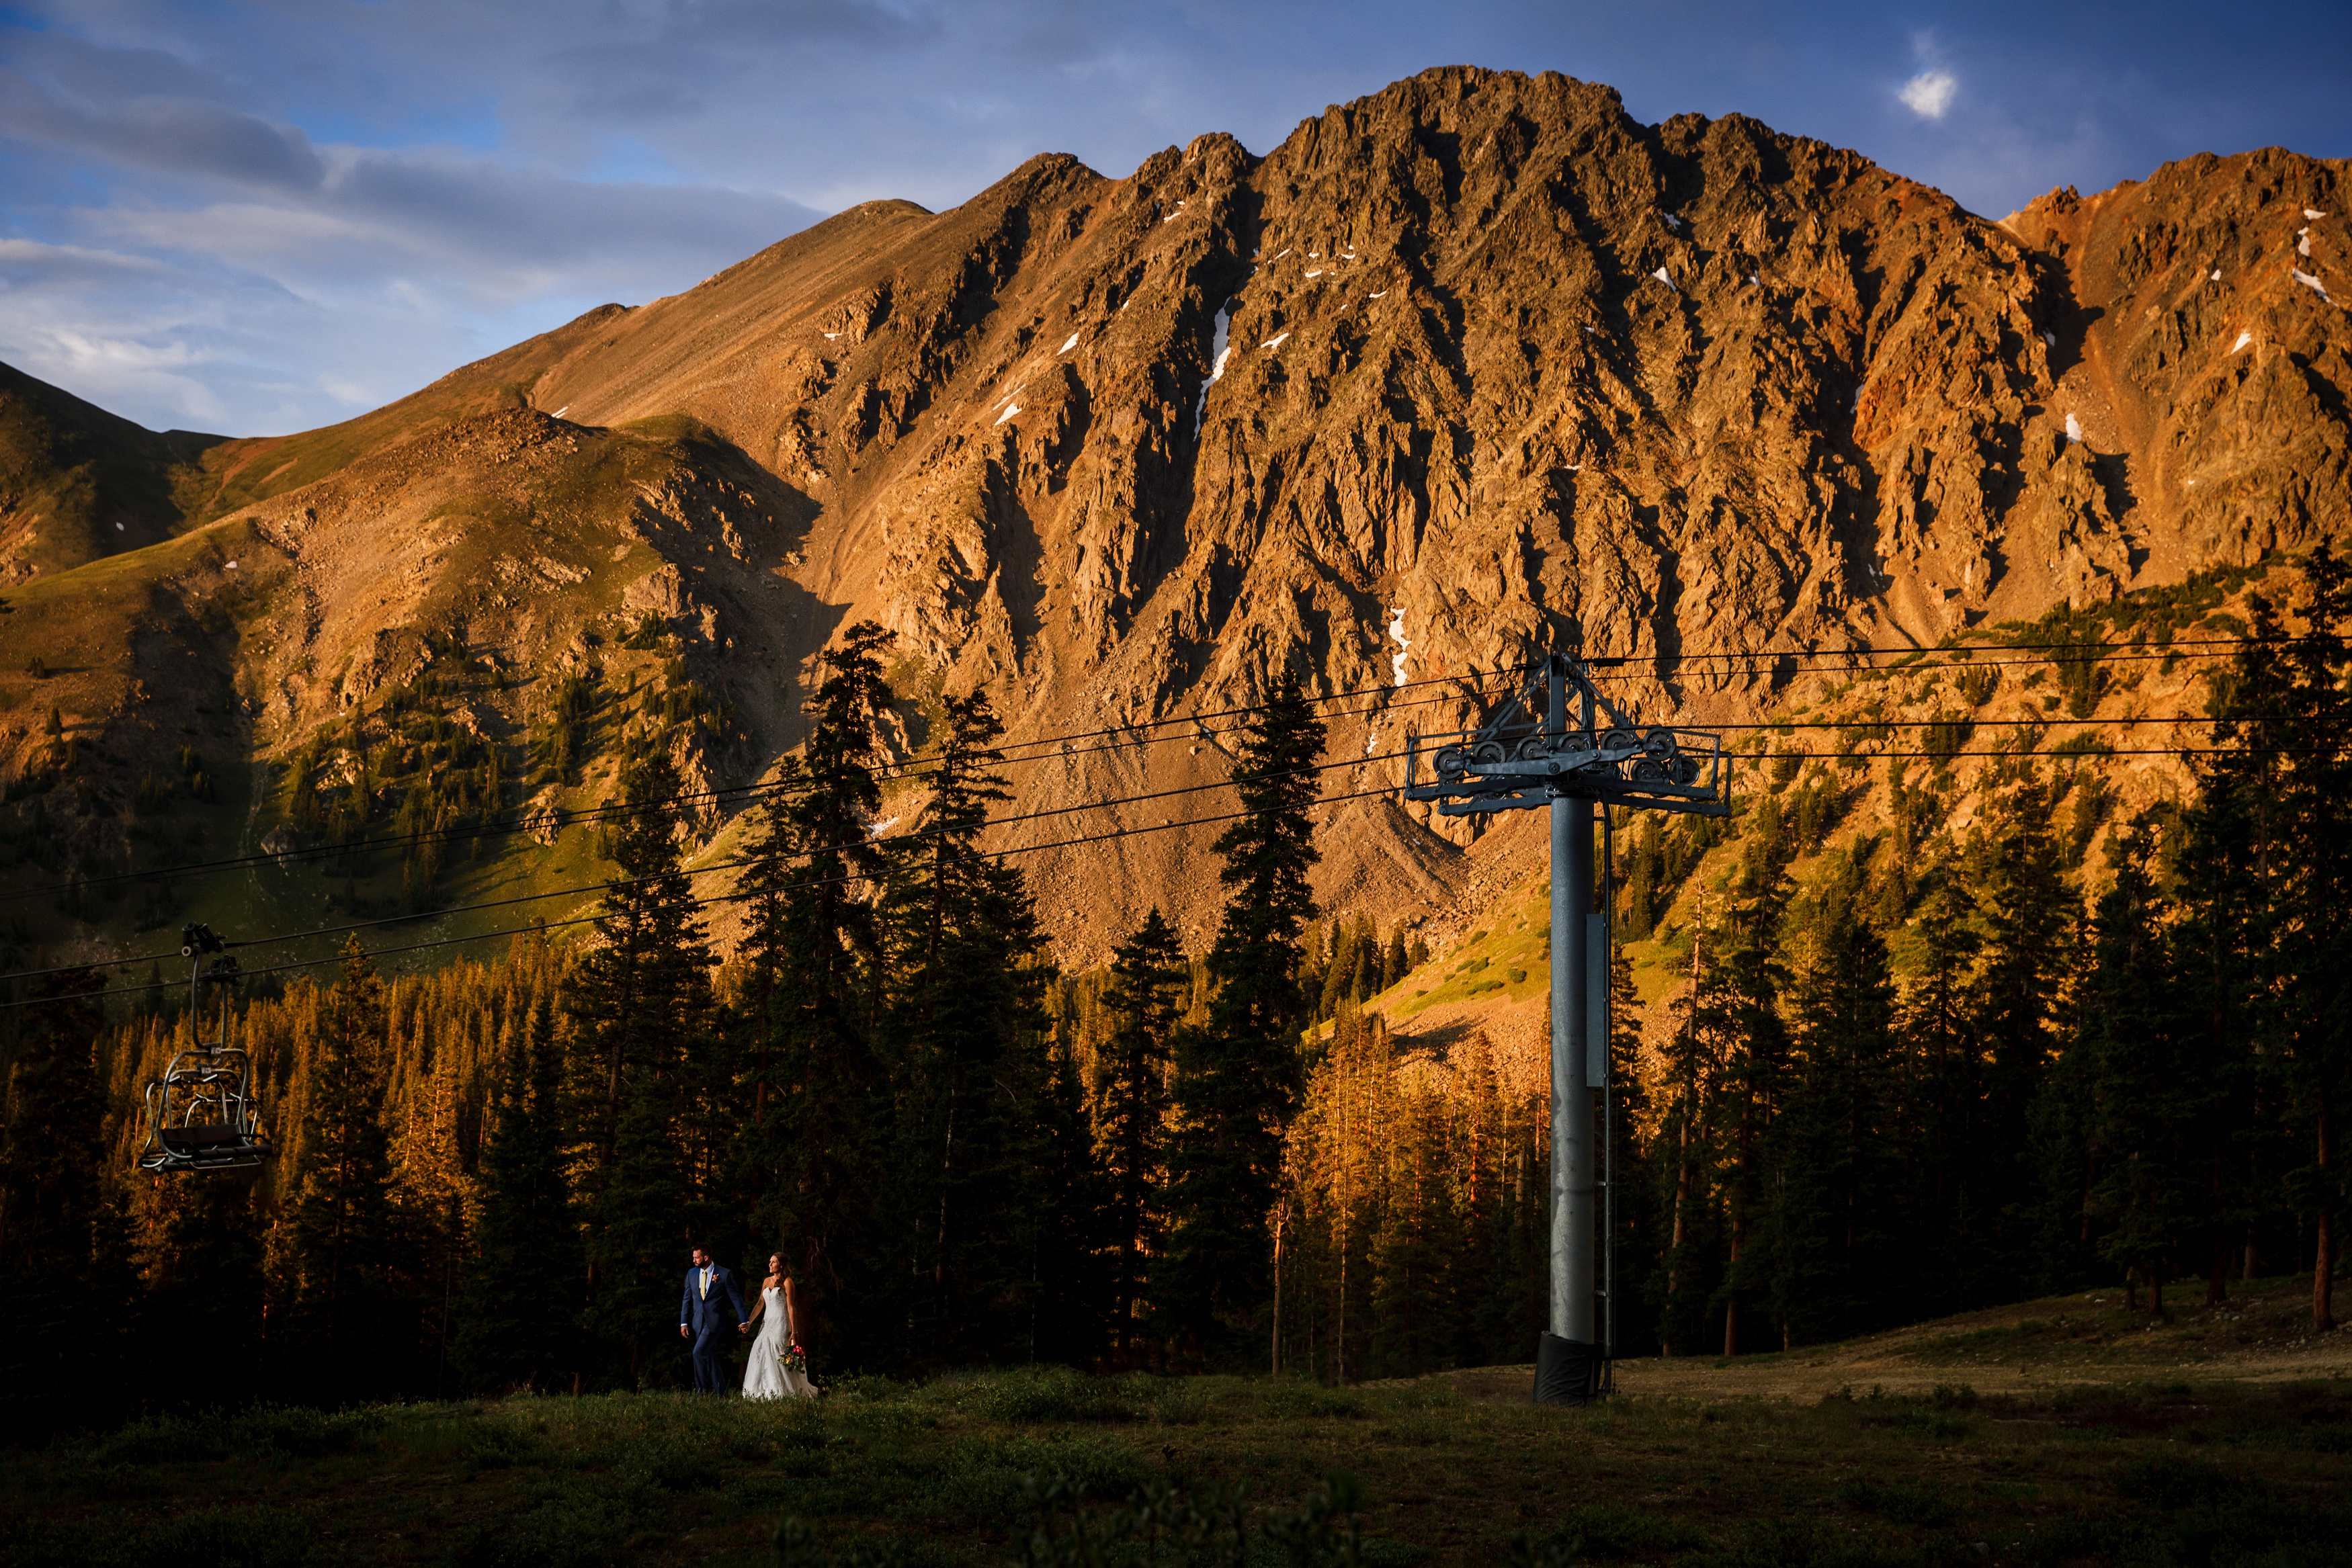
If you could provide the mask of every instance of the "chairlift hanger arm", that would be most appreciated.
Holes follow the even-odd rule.
[[[1547,659],[1541,672],[1476,730],[1437,736],[1413,736],[1408,743],[1406,800],[1438,801],[1441,814],[1459,816],[1537,808],[1559,798],[1586,799],[1637,808],[1718,816],[1729,814],[1728,762],[1720,736],[1706,731],[1658,726],[1643,732],[1636,719],[1598,690],[1582,661],[1562,653]],[[1574,686],[1584,698],[1585,725],[1561,733],[1536,721],[1540,692],[1548,698],[1553,682]],[[1433,748],[1435,780],[1423,784],[1419,774],[1419,753],[1425,745]],[[1597,709],[1611,720],[1611,727],[1597,734],[1589,717]]]
[[[1512,727],[1513,716],[1522,716],[1529,732],[1541,732],[1546,727],[1541,716],[1547,689],[1556,665],[1580,694],[1591,699],[1615,727],[1631,727],[1639,722],[1616,706],[1590,677],[1588,663],[1568,654],[1559,653],[1538,664],[1534,676],[1478,731],[1481,739],[1493,739],[1517,733]],[[1619,660],[1594,660],[1591,664],[1619,664]]]

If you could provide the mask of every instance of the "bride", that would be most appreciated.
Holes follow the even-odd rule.
[[[787,1356],[802,1353],[793,1327],[796,1315],[793,1281],[785,1274],[781,1256],[772,1254],[758,1301],[753,1306],[745,1328],[756,1322],[760,1329],[750,1354],[742,1387],[743,1396],[752,1399],[801,1398],[814,1397],[817,1391],[806,1376],[804,1354],[799,1370],[785,1364]]]

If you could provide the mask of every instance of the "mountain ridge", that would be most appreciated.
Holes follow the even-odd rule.
[[[1633,661],[1622,689],[1655,717],[1759,715],[1786,674],[1736,675],[1688,655],[1734,649],[1915,645],[2331,538],[2346,516],[2347,347],[2336,217],[2344,165],[2276,151],[2185,160],[2091,199],[2056,191],[1996,225],[1861,157],[1735,116],[1633,122],[1612,89],[1449,67],[1311,117],[1262,158],[1219,133],[1152,155],[1124,181],[1044,153],[948,213],[886,200],[846,210],[662,300],[598,308],[351,422],[290,436],[216,442],[179,460],[180,512],[158,529],[248,529],[267,564],[157,566],[146,605],[93,609],[135,549],[53,569],[18,547],[26,504],[0,510],[11,643],[80,647],[70,675],[0,670],[0,758],[24,868],[35,797],[59,868],[120,857],[180,728],[152,674],[169,655],[227,671],[238,695],[195,727],[251,775],[235,803],[181,798],[152,813],[254,848],[355,777],[389,817],[424,783],[367,760],[420,747],[382,708],[432,670],[442,719],[512,760],[514,787],[547,808],[593,803],[622,731],[656,726],[705,781],[750,783],[797,742],[807,664],[843,624],[873,617],[898,634],[899,752],[919,749],[937,694],[988,685],[1016,741],[1245,704],[1291,661],[1331,691],[1458,677],[1443,700],[1369,697],[1332,730],[1335,758],[1475,718],[1478,678],[1557,642]],[[1064,957],[1087,962],[1156,901],[1199,943],[1215,915],[1206,829],[1029,854],[1033,885]],[[1328,813],[1324,897],[1393,919],[1449,898],[1472,875],[1472,831],[1389,800],[1353,800]],[[1016,768],[1014,812],[1214,781],[1229,764],[1212,734],[1148,748]],[[261,873],[241,891],[287,915],[395,898],[382,864],[333,894]],[[580,767],[530,760],[569,682],[593,690]],[[1006,847],[1036,847],[1087,827],[1163,827],[1171,813],[1135,807],[1005,830]],[[54,703],[73,717],[78,786],[33,716]],[[521,851],[440,886],[535,879]],[[1335,795],[1396,780],[1394,763],[1335,771]],[[723,857],[732,826],[714,810],[694,827],[704,859]],[[920,794],[901,788],[885,814],[917,820]],[[540,852],[583,873],[585,843]]]

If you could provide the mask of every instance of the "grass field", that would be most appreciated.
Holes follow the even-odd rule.
[[[1183,1562],[1559,1563],[1570,1560],[1741,1565],[2013,1563],[2316,1565],[2352,1563],[2352,1336],[2295,1336],[2298,1282],[2280,1281],[2147,1332],[2108,1299],[2032,1302],[1813,1352],[1753,1358],[1622,1363],[1617,1398],[1583,1411],[1530,1407],[1524,1369],[1485,1369],[1345,1390],[1271,1379],[1089,1377],[1053,1368],[995,1372],[910,1385],[845,1381],[818,1405],[783,1407],[664,1394],[148,1418],[110,1434],[0,1454],[1,1559],[12,1563],[228,1565],[413,1562],[519,1565],[724,1560],[924,1563]]]

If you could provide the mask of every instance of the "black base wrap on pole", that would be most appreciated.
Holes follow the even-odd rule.
[[[1601,1361],[1597,1347],[1590,1343],[1570,1340],[1547,1333],[1540,1334],[1533,1399],[1536,1404],[1581,1406],[1590,1403],[1594,1396]]]

